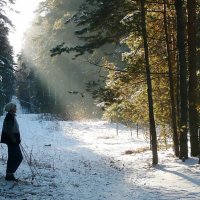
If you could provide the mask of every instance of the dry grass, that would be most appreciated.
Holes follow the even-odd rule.
[[[134,150],[126,150],[124,154],[127,155],[133,154],[142,153],[146,151],[149,151],[151,149],[148,147],[141,147],[143,148],[139,148]]]

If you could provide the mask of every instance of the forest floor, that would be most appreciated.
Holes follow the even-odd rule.
[[[25,150],[27,154],[16,173],[16,177],[21,180],[17,183],[4,180],[6,166],[7,152],[7,146],[0,143],[0,200],[55,200],[130,200],[134,199],[141,200],[147,200],[196,199],[200,199],[200,169],[197,158],[190,158],[183,162],[174,157],[171,150],[158,151],[159,159],[159,164],[153,167],[152,164],[152,153],[148,150],[149,142],[145,140],[143,132],[140,130],[138,136],[135,129],[132,133],[124,126],[120,124],[117,136],[116,131],[116,125],[103,121],[63,121],[51,120],[51,117],[41,115],[27,114],[19,114],[17,117],[22,137],[22,146]],[[31,168],[36,176],[33,177],[27,161],[31,164]],[[1,127],[4,116],[0,118]]]

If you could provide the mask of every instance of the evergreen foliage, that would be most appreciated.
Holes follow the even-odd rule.
[[[67,24],[71,23],[75,23],[78,29],[73,33],[84,42],[82,45],[73,46],[71,47],[63,43],[51,49],[51,56],[55,56],[64,52],[76,52],[76,56],[82,55],[86,52],[93,53],[95,49],[97,49],[108,43],[113,43],[119,44],[122,37],[124,37],[131,32],[140,30],[138,21],[138,17],[139,13],[136,9],[136,4],[134,1],[118,0],[112,0],[108,1],[104,0],[86,0],[80,7],[78,11],[71,17],[68,18],[65,23]],[[121,21],[131,21],[128,26]],[[129,15],[131,11],[134,14]]]
[[[68,53],[75,52],[75,56],[83,55],[85,53],[93,53],[95,49],[99,48],[108,43],[115,43],[119,48],[122,55],[123,64],[113,59],[113,62],[105,61],[104,66],[108,73],[105,82],[106,84],[104,89],[98,87],[96,83],[89,84],[90,90],[103,106],[104,110],[104,116],[115,121],[130,122],[143,125],[148,123],[149,119],[149,107],[147,95],[146,75],[144,57],[144,36],[142,39],[142,27],[139,7],[140,1],[132,1],[122,0],[118,1],[90,0],[86,0],[77,13],[76,13],[66,21],[66,24],[75,23],[78,29],[74,34],[83,41],[83,44],[72,46],[62,43],[51,49],[51,56],[55,56],[64,52]],[[185,1],[180,1],[164,0],[162,1],[145,1],[146,16],[147,42],[149,51],[148,55],[152,85],[153,108],[156,125],[161,129],[159,137],[166,141],[166,137],[173,137],[175,152],[176,156],[187,158],[188,147],[187,146],[187,125],[188,121],[187,110],[187,73],[188,67],[186,39],[187,35],[184,29],[188,15],[185,11]],[[193,110],[197,110],[199,102],[193,104]],[[180,156],[179,153],[179,144],[177,130],[179,131],[180,141]],[[198,6],[194,12],[199,13]],[[195,120],[195,126],[199,123]],[[107,95],[109,90],[111,96]],[[193,73],[198,73],[194,69]],[[195,93],[199,93],[196,88]],[[197,148],[192,145],[195,149],[198,152]],[[190,38],[191,34],[188,32]]]
[[[15,79],[14,76],[14,70],[13,65],[14,67],[13,54],[13,50],[8,40],[9,28],[12,28],[12,23],[9,19],[5,14],[4,9],[8,4],[9,3],[14,3],[14,1],[5,1],[1,0],[0,3],[1,8],[0,13],[0,47],[1,45],[0,52],[0,114],[1,112],[2,114],[4,105],[10,101],[12,96],[14,92]]]

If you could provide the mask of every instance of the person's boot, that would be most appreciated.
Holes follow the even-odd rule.
[[[18,179],[16,179],[13,173],[7,173],[5,179],[5,180],[10,181],[18,181]]]

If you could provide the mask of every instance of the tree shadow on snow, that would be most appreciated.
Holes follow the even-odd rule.
[[[198,186],[200,186],[200,182],[199,180],[200,178],[199,165],[195,165],[197,164],[197,161],[195,159],[191,158],[187,160],[185,161],[187,162],[183,162],[181,161],[183,167],[179,167],[179,172],[176,167],[175,169],[166,165],[159,165],[155,168],[159,170],[160,170],[164,172],[170,173],[180,177]]]

